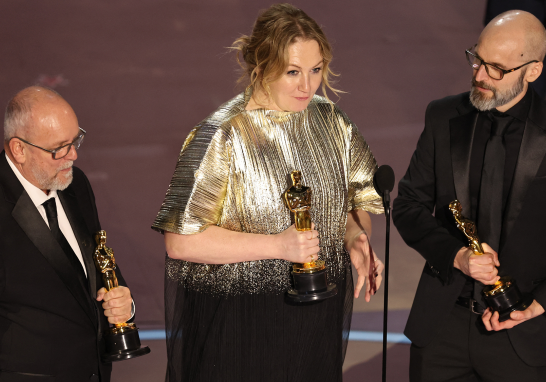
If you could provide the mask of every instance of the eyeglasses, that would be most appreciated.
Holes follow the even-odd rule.
[[[29,142],[21,138],[17,137],[11,137],[16,138],[20,140],[25,143],[40,149],[47,152],[51,153],[54,160],[58,160],[63,158],[68,155],[70,151],[72,146],[74,146],[75,150],[78,150],[85,136],[86,131],[79,127],[80,133],[72,142],[64,145],[52,150],[46,149]]]
[[[480,66],[483,64],[487,73],[492,79],[499,80],[503,79],[504,75],[515,71],[531,63],[540,62],[536,60],[530,61],[522,65],[512,69],[506,70],[502,69],[495,65],[484,61],[475,53],[470,52],[475,48],[476,45],[473,46],[465,51],[468,62],[471,67],[475,70],[479,70]]]

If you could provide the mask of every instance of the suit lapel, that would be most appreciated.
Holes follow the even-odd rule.
[[[525,201],[525,196],[531,183],[534,179],[539,168],[546,154],[546,131],[545,127],[546,119],[546,113],[544,105],[537,95],[533,91],[533,96],[530,110],[520,148],[514,176],[503,219],[503,224],[500,249],[502,247],[511,231]]]
[[[92,235],[90,234],[81,212],[75,195],[69,187],[67,190],[58,192],[58,195],[76,238],[85,264],[90,288],[91,297],[96,298],[96,268],[93,259],[94,248]]]
[[[4,150],[0,154],[0,185],[8,203],[14,206],[12,212],[12,216],[38,250],[47,260],[70,292],[95,325],[96,319],[91,309],[89,293],[75,273],[70,271],[72,267],[65,255],[33,203],[7,162]],[[94,278],[96,272],[92,272]]]
[[[469,174],[471,155],[471,150],[474,132],[478,116],[478,112],[464,104],[457,108],[460,114],[458,117],[453,118],[449,121],[450,127],[450,144],[454,183],[457,197],[463,208],[463,215],[470,217],[471,211],[469,181]]]
[[[53,236],[27,193],[23,190],[12,212],[13,217],[28,237],[41,253],[48,261],[67,288],[89,317],[93,324],[95,324],[94,316],[91,310],[90,299],[87,289],[82,283],[74,271],[72,271],[72,266],[64,254],[62,249]]]

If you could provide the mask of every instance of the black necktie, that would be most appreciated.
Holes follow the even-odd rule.
[[[42,204],[44,206],[46,213],[50,229],[53,235],[56,239],[74,269],[84,284],[87,285],[85,273],[82,265],[80,261],[63,234],[59,227],[58,220],[57,210],[56,205],[55,198],[51,198]]]
[[[478,232],[481,240],[491,246],[495,251],[499,251],[499,245],[501,232],[503,203],[503,190],[505,159],[505,150],[503,142],[503,135],[509,125],[512,121],[513,117],[506,115],[499,116],[491,113],[492,117],[491,135],[486,147],[484,158],[481,181],[479,201],[478,222]]]
[[[496,112],[492,112],[488,115],[492,121],[491,130],[491,135],[486,146],[482,171],[480,190],[478,212],[478,234],[482,242],[489,244],[495,251],[499,252],[499,246],[502,226],[503,200],[503,190],[505,159],[505,149],[503,141],[503,136],[514,117]],[[479,282],[475,282],[474,289],[474,299],[481,302],[485,305],[481,291],[483,288],[483,284]]]

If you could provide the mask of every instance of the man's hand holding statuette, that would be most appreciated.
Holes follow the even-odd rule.
[[[132,308],[132,297],[129,288],[123,286],[119,286],[107,292],[103,286],[97,293],[97,301],[104,301],[102,305],[104,309],[104,314],[108,319],[111,324],[122,323],[130,319],[132,316],[131,312]]]
[[[485,285],[492,285],[500,279],[497,268],[500,264],[498,259],[498,255],[487,243],[481,243],[485,253],[477,256],[471,249],[464,247],[459,250],[454,261],[454,267],[460,270],[465,274],[482,283]]]
[[[482,320],[485,326],[488,331],[499,331],[505,329],[509,329],[521,323],[538,316],[544,313],[545,310],[535,299],[530,306],[526,309],[522,311],[515,311],[510,314],[510,319],[503,322],[499,322],[499,313],[497,312],[492,313],[491,309],[489,307],[482,316]]]

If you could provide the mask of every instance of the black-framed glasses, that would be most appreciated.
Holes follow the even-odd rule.
[[[479,70],[480,66],[483,64],[487,73],[492,79],[499,80],[503,79],[504,75],[515,71],[531,63],[540,62],[537,60],[533,60],[526,63],[515,68],[507,70],[500,68],[494,64],[488,63],[484,61],[475,52],[471,52],[475,47],[475,45],[465,51],[468,62],[471,67],[475,70]]]
[[[52,150],[47,149],[43,148],[16,136],[10,139],[16,138],[27,144],[52,154],[54,160],[61,159],[68,155],[70,151],[72,146],[74,146],[75,150],[78,150],[85,136],[86,131],[79,127],[80,132],[78,136],[70,143],[64,145]]]

